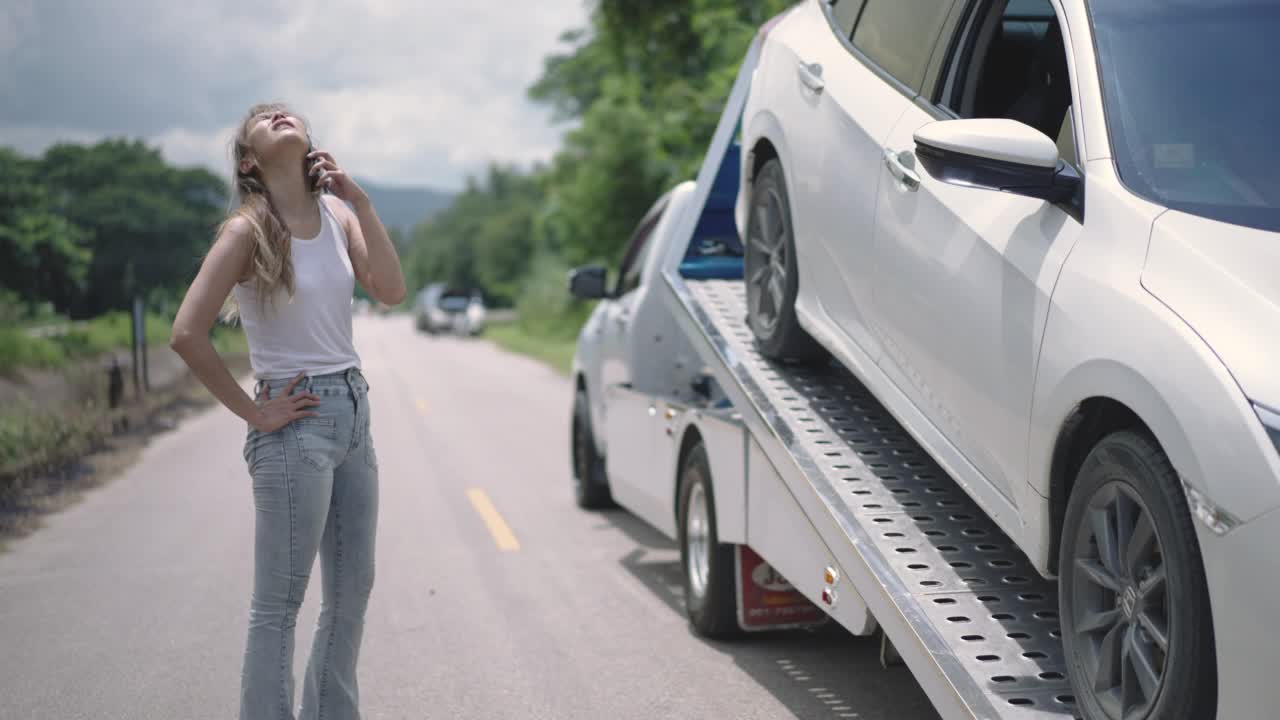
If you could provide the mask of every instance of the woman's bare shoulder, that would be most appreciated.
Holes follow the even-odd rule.
[[[236,214],[223,223],[210,251],[208,259],[220,265],[225,264],[234,268],[238,281],[243,282],[251,279],[250,258],[254,245],[254,227],[251,221],[242,215]]]

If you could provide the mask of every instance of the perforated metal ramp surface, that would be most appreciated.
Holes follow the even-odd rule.
[[[746,321],[745,289],[741,281],[678,281],[670,284],[715,353],[771,428],[773,440],[785,443],[798,471],[824,498],[839,498],[835,511],[853,521],[850,542],[887,591],[900,618],[877,617],[895,642],[920,641],[925,651],[914,654],[933,663],[928,674],[907,660],[918,677],[946,678],[941,690],[922,683],[938,705],[934,690],[966,707],[969,717],[1030,718],[1072,718],[1077,714],[1065,668],[1057,610],[1057,584],[1042,579],[1024,555],[954,481],[950,479],[853,375],[835,364],[815,369],[771,363],[758,353]]]

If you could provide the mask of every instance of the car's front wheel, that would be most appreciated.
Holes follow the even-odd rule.
[[[572,428],[572,453],[575,501],[582,509],[600,509],[614,506],[607,478],[604,459],[597,451],[592,428],[586,390],[578,389],[575,394]]]
[[[800,325],[795,312],[795,305],[799,284],[794,235],[786,185],[781,164],[776,158],[766,162],[754,179],[746,235],[744,267],[748,305],[748,320],[762,353],[773,359],[811,360],[822,355],[824,351]]]
[[[1214,640],[1208,593],[1193,522],[1176,472],[1159,446],[1145,434],[1126,431],[1107,436],[1090,452],[1080,470],[1068,504],[1059,557],[1059,593],[1064,648],[1078,706],[1088,720],[1149,720],[1175,718],[1191,720],[1212,717],[1216,703],[1216,674]]]

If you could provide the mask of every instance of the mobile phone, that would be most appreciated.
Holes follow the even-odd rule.
[[[311,175],[311,171],[315,161],[309,157],[310,153],[314,151],[314,143],[308,138],[307,156],[304,156],[303,166],[305,175],[308,179],[311,188],[313,192],[318,192],[323,193],[328,189],[320,184],[319,177]]]

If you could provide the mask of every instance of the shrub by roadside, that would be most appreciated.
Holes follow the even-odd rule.
[[[535,259],[517,301],[518,323],[522,330],[531,336],[546,339],[573,342],[592,309],[592,304],[575,299],[568,291],[568,277],[570,269],[560,258],[547,254],[539,254]]]
[[[569,269],[561,259],[548,254],[539,254],[535,259],[517,299],[517,321],[510,323],[492,324],[485,334],[503,348],[544,361],[565,375],[570,372],[578,332],[592,309],[592,304],[577,300],[568,293],[567,284]]]

